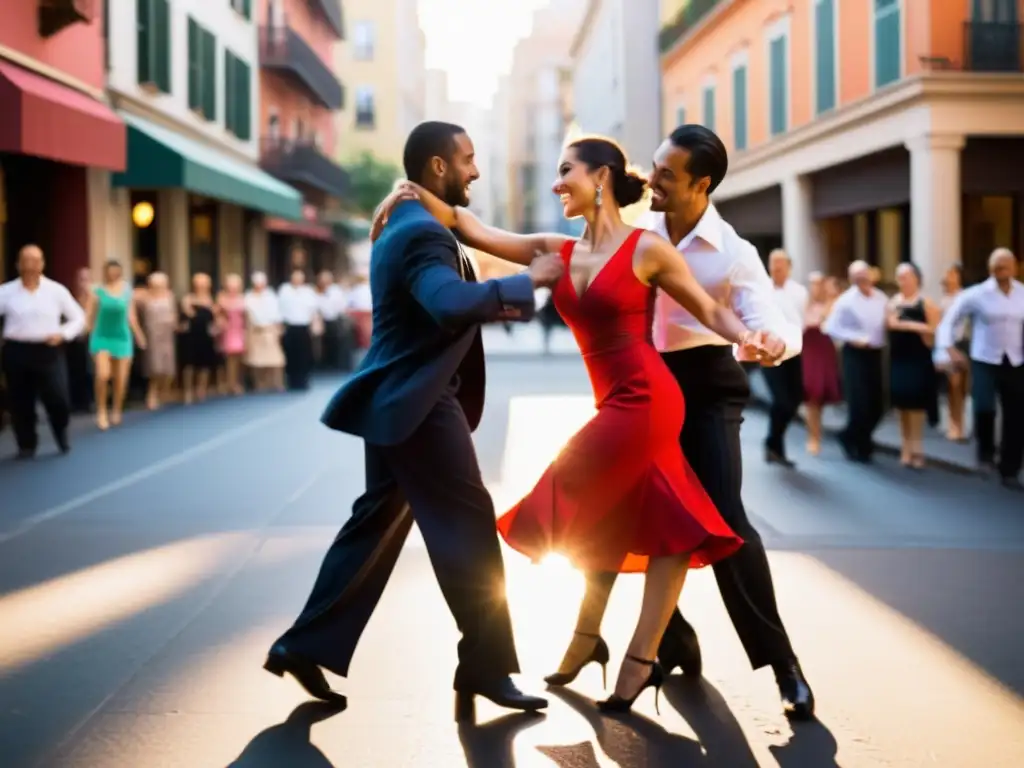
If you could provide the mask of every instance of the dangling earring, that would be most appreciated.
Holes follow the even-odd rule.
[[[602,206],[603,198],[603,185],[598,185],[596,189],[595,204],[598,209]]]

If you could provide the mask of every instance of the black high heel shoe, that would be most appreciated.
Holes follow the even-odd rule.
[[[578,666],[568,672],[557,672],[544,678],[545,683],[550,686],[559,687],[567,685],[573,682],[585,667],[591,663],[596,663],[601,666],[603,687],[607,688],[607,666],[610,660],[610,654],[607,644],[600,635],[580,632],[575,632],[576,635],[592,638],[597,641],[593,650]]]
[[[655,661],[644,659],[627,654],[626,659],[642,665],[649,666],[652,670],[635,695],[629,698],[625,698],[613,693],[609,698],[597,704],[599,711],[607,713],[622,713],[629,712],[637,699],[647,688],[653,687],[655,691],[655,710],[660,716],[659,696],[665,677],[662,667]]]

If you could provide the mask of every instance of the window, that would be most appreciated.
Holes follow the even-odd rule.
[[[703,125],[711,131],[715,131],[715,88],[713,84],[704,85],[702,92],[702,113]]]
[[[686,106],[681,105],[676,108],[676,125],[679,126],[685,125],[687,122],[687,115]]]
[[[252,16],[251,7],[251,0],[230,0],[231,6],[235,11],[251,21]]]
[[[152,87],[164,93],[170,93],[171,89],[169,0],[137,0],[137,79],[140,85]]]
[[[375,30],[374,23],[369,21],[360,21],[355,24],[353,32],[353,46],[354,56],[356,60],[365,61],[370,61],[374,59],[375,36]]]
[[[789,20],[788,15],[770,26],[768,33],[769,83],[769,127],[771,136],[776,136],[785,132],[788,128],[789,106],[788,90],[789,48]]]
[[[369,86],[360,86],[356,92],[356,126],[363,128],[375,128],[375,96],[373,88]]]
[[[216,40],[213,34],[197,23],[192,17],[188,18],[188,47],[189,79],[188,98],[189,107],[207,120],[212,121],[216,119]]]
[[[252,94],[251,71],[249,65],[230,51],[225,48],[225,77],[224,81],[225,105],[225,128],[240,140],[247,141],[251,138],[252,104]]]
[[[815,60],[815,101],[817,114],[834,109],[837,102],[837,31],[836,0],[814,0]]]
[[[748,148],[748,59],[745,52],[733,59],[732,81],[733,89],[733,124],[734,134],[733,141],[735,150],[742,151]]]
[[[901,62],[902,57],[901,34],[901,0],[872,0],[874,11],[874,51],[875,87],[880,88],[900,79],[902,69]]]

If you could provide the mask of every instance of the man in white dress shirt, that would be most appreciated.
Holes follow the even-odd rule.
[[[314,362],[313,335],[312,325],[319,316],[319,300],[316,292],[306,281],[305,271],[296,267],[292,273],[290,282],[282,285],[278,292],[279,309],[284,328],[282,339],[282,345],[285,355],[285,378],[288,389],[300,391],[308,389]]]
[[[726,522],[746,542],[737,554],[713,566],[720,592],[753,668],[772,666],[787,715],[799,719],[812,718],[815,702],[779,616],[770,569],[761,538],[748,519],[742,500],[742,452],[739,434],[743,410],[750,397],[749,382],[730,345],[665,296],[658,296],[654,332],[655,342],[682,389],[686,404],[686,416],[680,440],[685,457]],[[786,345],[783,360],[798,356],[802,347],[802,325],[789,323],[779,307],[771,281],[755,248],[722,219],[708,197],[725,177],[728,162],[726,149],[717,135],[700,125],[678,127],[656,152],[651,180],[653,214],[640,224],[664,236],[683,253],[692,272],[705,290],[719,301],[728,302],[747,327]],[[696,632],[676,609],[662,641],[657,657],[668,673],[678,666],[687,675],[700,676],[703,661]],[[617,573],[589,574],[587,611],[603,612]]]
[[[18,261],[19,278],[0,286],[0,315],[3,319],[3,368],[7,383],[10,416],[20,459],[32,458],[37,451],[36,398],[43,403],[58,447],[63,454],[70,450],[67,433],[70,411],[64,345],[77,337],[85,326],[85,314],[66,287],[42,275],[45,265],[42,250],[33,244],[21,248]]]
[[[871,268],[866,262],[857,260],[848,267],[848,275],[851,285],[836,301],[822,329],[825,334],[842,343],[842,361],[843,381],[847,404],[847,424],[839,436],[840,443],[848,459],[862,463],[870,461],[874,451],[873,434],[884,414],[883,351],[887,337],[888,297],[875,287]]]
[[[1024,491],[1019,475],[1024,461],[1024,285],[1017,278],[1018,264],[1013,252],[999,247],[989,258],[990,279],[961,292],[945,314],[936,332],[936,355],[946,352],[951,360],[963,361],[963,354],[956,346],[956,330],[965,318],[972,320],[971,353],[971,390],[978,461],[982,469],[997,469],[1004,487]],[[995,460],[995,420],[997,398],[1002,411],[1001,438],[998,465]]]
[[[796,415],[803,400],[803,380],[802,361],[800,356],[792,356],[776,366],[762,369],[771,394],[771,404],[769,430],[765,444],[766,461],[789,467],[794,466],[787,456],[785,446],[785,435],[788,427]],[[789,256],[783,249],[776,249],[769,254],[768,267],[775,292],[775,298],[790,327],[803,328],[809,295],[807,288],[791,279],[792,264]]]

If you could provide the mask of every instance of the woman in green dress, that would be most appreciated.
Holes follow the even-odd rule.
[[[105,263],[102,283],[94,289],[88,311],[89,348],[94,361],[95,375],[96,422],[101,431],[120,424],[133,358],[133,338],[142,350],[146,345],[144,335],[138,322],[132,288],[124,281],[122,266],[114,260]],[[108,418],[108,394],[113,380],[113,398]]]

